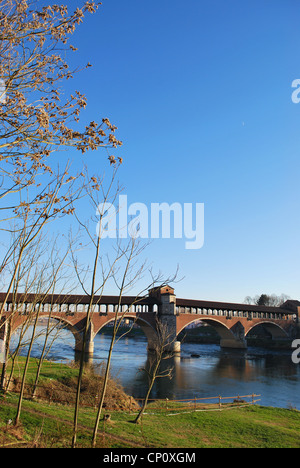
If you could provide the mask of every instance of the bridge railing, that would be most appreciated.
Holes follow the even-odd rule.
[[[220,395],[212,397],[185,399],[171,400],[167,398],[165,399],[153,399],[148,400],[149,405],[148,408],[148,413],[155,412],[166,412],[169,416],[186,412],[226,410],[234,408],[247,406],[256,404],[257,402],[261,401],[261,395],[252,393],[248,395],[240,395],[224,397]],[[135,399],[141,406],[144,401],[143,399]]]
[[[24,303],[7,303],[3,312],[9,313],[13,312],[22,315],[28,315],[39,309],[40,309],[40,313],[47,313],[73,315],[77,313],[81,313],[86,314],[88,309],[88,305],[79,303],[77,304],[55,304],[45,303],[41,304],[37,303],[26,302]],[[157,312],[157,306],[145,304],[131,304],[133,305],[121,304],[120,308],[117,304],[93,304],[93,312],[103,315],[107,315],[109,313],[114,313],[118,311],[120,313],[140,313]]]
[[[186,314],[224,317],[230,320],[235,317],[245,318],[249,320],[258,319],[283,320],[296,320],[296,314],[287,313],[283,311],[277,312],[263,312],[247,310],[221,309],[204,308],[192,307],[188,307],[176,306],[176,315]]]

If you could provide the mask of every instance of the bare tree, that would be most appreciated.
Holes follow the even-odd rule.
[[[0,321],[3,315],[9,295],[12,289],[17,273],[22,261],[24,253],[40,234],[45,226],[52,220],[56,219],[60,216],[70,215],[74,213],[74,209],[73,205],[75,201],[80,195],[82,187],[74,190],[73,180],[69,180],[67,169],[61,174],[57,174],[44,190],[35,197],[34,200],[24,201],[15,210],[18,217],[18,226],[14,227],[15,233],[12,244],[13,248],[10,247],[11,255],[17,251],[18,255],[15,260],[13,268],[8,280],[5,298],[0,308]],[[8,264],[6,258],[4,263]],[[0,324],[3,326],[4,322]]]
[[[7,331],[5,341],[5,358],[2,365],[1,384],[1,390],[7,390],[8,386],[6,382],[6,370],[9,357],[9,353],[11,334],[15,321],[19,314],[24,314],[24,302],[26,299],[27,294],[31,292],[32,285],[35,280],[33,273],[33,265],[38,265],[39,256],[44,254],[41,249],[41,236],[40,234],[31,245],[29,249],[24,249],[22,257],[22,262],[19,261],[20,255],[19,249],[21,245],[16,244],[16,248],[12,259],[11,268],[11,273],[14,278],[12,289],[12,298],[10,302],[10,310],[7,319],[2,321],[2,326],[7,325]],[[20,338],[28,327],[30,313],[28,314],[27,319],[22,328],[22,332]],[[24,291],[21,301],[19,298],[20,291]],[[12,230],[12,236],[16,236],[16,231]],[[20,350],[22,341],[20,340],[18,347]],[[26,254],[30,249],[30,255]],[[16,270],[16,264],[18,264],[18,268]]]
[[[157,321],[156,325],[158,338],[156,344],[153,349],[151,359],[148,366],[142,369],[147,375],[148,379],[148,388],[141,408],[137,416],[134,421],[136,424],[140,423],[142,417],[146,409],[153,386],[155,382],[158,378],[171,378],[172,376],[173,367],[169,365],[166,369],[162,370],[160,368],[162,361],[171,357],[170,348],[174,339],[168,331],[167,325]]]
[[[17,412],[15,419],[15,425],[17,425],[19,421],[21,410],[24,391],[26,380],[26,376],[28,367],[37,327],[40,315],[45,298],[48,296],[49,292],[53,289],[53,285],[56,283],[57,277],[66,257],[66,253],[60,260],[57,265],[52,263],[52,259],[51,255],[47,261],[49,265],[44,265],[42,269],[39,269],[39,275],[36,294],[36,304],[33,305],[34,309],[34,316],[35,314],[31,338],[29,346],[23,371],[23,374],[19,396]]]
[[[68,51],[74,52],[78,50],[69,43],[71,36],[82,21],[86,13],[95,13],[100,4],[92,1],[86,1],[83,6],[69,14],[67,5],[51,5],[40,8],[38,0],[33,0],[28,4],[26,0],[2,0],[0,4],[0,78],[5,84],[5,99],[0,99],[0,187],[0,198],[14,194],[25,188],[36,186],[41,178],[51,174],[53,170],[50,159],[51,154],[66,147],[73,147],[81,153],[103,147],[108,149],[119,147],[121,143],[115,136],[116,127],[106,118],[101,119],[100,125],[93,120],[81,131],[77,128],[81,112],[87,105],[86,97],[79,91],[75,91],[68,97],[63,96],[62,87],[78,70],[70,70],[67,61],[62,57],[67,55]],[[116,162],[114,156],[110,155],[110,163]]]
[[[120,271],[112,271],[112,276],[115,282],[119,292],[118,297],[118,303],[115,310],[115,316],[113,326],[113,330],[105,368],[105,372],[98,406],[97,414],[94,426],[92,441],[92,447],[96,447],[97,434],[105,397],[106,393],[111,364],[112,355],[114,346],[117,340],[119,329],[133,304],[138,304],[145,291],[148,292],[149,286],[135,298],[133,302],[123,310],[121,304],[123,296],[127,289],[134,286],[144,273],[146,264],[144,262],[138,263],[141,254],[145,247],[144,245],[140,246],[136,238],[131,238],[123,249],[120,243],[117,245],[122,254],[117,257],[124,259],[124,269],[120,275]],[[118,277],[120,276],[120,283],[119,284]]]
[[[72,165],[63,163],[65,170],[61,171],[58,164],[63,159],[49,156],[65,148],[73,148],[82,154],[89,150],[107,149],[110,164],[116,164],[116,158],[108,152],[112,149],[118,147],[123,143],[115,137],[116,127],[106,118],[101,118],[99,124],[93,121],[86,125],[82,131],[78,127],[81,111],[87,104],[85,96],[77,90],[67,98],[63,92],[63,86],[77,70],[71,71],[65,59],[68,51],[75,52],[75,48],[69,44],[69,39],[83,19],[86,13],[95,13],[100,4],[87,0],[83,6],[70,14],[66,5],[51,5],[40,8],[38,0],[32,0],[29,5],[26,0],[1,0],[0,5],[0,79],[5,85],[5,98],[3,98],[3,86],[1,86],[0,113],[0,199],[7,199],[7,205],[0,208],[1,231],[9,231],[8,223],[12,219],[23,219],[23,224],[19,231],[19,238],[15,241],[24,246],[20,249],[19,264],[22,260],[23,251],[41,230],[49,219],[74,211],[74,203],[71,207],[71,189],[64,196],[65,206],[62,210],[56,205],[61,202],[56,191],[60,182],[68,183],[76,190],[74,182],[79,174],[70,174]],[[16,245],[11,245],[5,253],[0,266],[0,272],[4,275]],[[7,296],[0,310],[0,320],[6,305],[6,300],[11,290],[18,267],[18,262],[7,286]],[[45,204],[52,208],[51,213],[45,208]],[[33,221],[33,213],[37,215]],[[81,182],[79,175],[79,187]]]
[[[44,239],[40,236],[34,249],[30,248],[27,253],[32,272],[30,272],[31,280],[33,284],[33,290],[31,296],[34,298],[30,305],[29,315],[25,318],[29,324],[33,324],[31,336],[25,362],[19,395],[19,399],[15,421],[15,426],[19,423],[26,381],[26,377],[32,349],[36,336],[36,331],[44,302],[57,280],[58,275],[66,257],[67,253],[60,258],[54,261],[53,254],[55,251],[55,257],[57,253],[55,246],[52,246],[47,243],[47,250],[52,249],[52,254],[48,255],[44,261],[41,261],[42,254],[45,249],[45,245],[43,243]]]
[[[61,330],[65,328],[64,324],[60,321],[58,325],[56,319],[53,323],[52,315],[53,311],[53,294],[58,292],[57,289],[58,284],[60,284],[61,295],[66,297],[69,289],[68,283],[69,277],[65,281],[63,270],[65,266],[65,262],[69,254],[68,248],[63,254],[58,246],[56,241],[52,247],[50,258],[51,273],[43,289],[43,294],[42,301],[52,299],[48,304],[49,308],[47,319],[46,329],[42,331],[43,345],[39,356],[35,379],[32,390],[32,397],[34,400],[41,371],[44,360],[50,351],[55,341],[59,336]],[[67,265],[65,275],[69,276],[69,265]]]
[[[79,239],[84,252],[88,252],[87,239],[91,247],[91,254],[92,264],[91,268],[87,265],[81,265],[76,255],[76,250],[73,239],[70,243],[74,267],[78,281],[83,291],[89,298],[85,327],[83,333],[83,340],[74,412],[72,447],[76,447],[80,394],[84,365],[87,338],[89,334],[93,313],[95,306],[102,296],[107,283],[111,282],[118,292],[118,302],[115,308],[115,316],[112,336],[107,358],[93,434],[92,447],[96,444],[97,434],[107,388],[113,349],[117,339],[118,332],[122,322],[126,317],[130,309],[130,305],[124,311],[122,307],[122,297],[128,290],[133,288],[147,270],[147,264],[142,255],[146,245],[139,242],[138,235],[125,239],[116,238],[108,240],[106,236],[106,228],[107,206],[115,203],[121,190],[117,182],[116,177],[119,165],[116,165],[107,183],[103,178],[95,176],[90,177],[86,172],[86,176],[90,182],[88,189],[88,195],[94,214],[96,211],[101,221],[92,217],[92,228],[89,222],[80,220],[75,212],[76,219],[77,219],[83,235]],[[151,277],[151,283],[138,294],[134,296],[133,304],[137,303],[146,294],[150,288],[162,283],[162,278],[160,274]]]
[[[95,13],[100,4],[93,1],[86,1],[81,8],[77,8],[73,13],[69,13],[67,5],[52,5],[40,7],[38,0],[33,0],[29,3],[25,0],[2,0],[0,4],[0,79],[5,85],[5,99],[1,85],[0,114],[0,199],[7,200],[6,206],[1,206],[1,231],[9,232],[8,223],[13,219],[20,221],[13,241],[1,260],[0,271],[8,277],[5,297],[0,309],[0,321],[3,316],[9,296],[12,290],[26,250],[30,247],[50,220],[73,213],[75,209],[74,203],[78,198],[83,185],[82,173],[78,174],[72,173],[70,163],[62,172],[58,167],[58,159],[50,156],[65,148],[73,148],[81,154],[101,148],[106,148],[110,165],[117,168],[122,162],[122,158],[117,158],[109,152],[123,144],[115,136],[117,128],[106,118],[100,118],[99,123],[92,121],[83,128],[79,128],[81,111],[87,106],[86,96],[76,90],[67,98],[62,91],[63,86],[79,69],[71,71],[65,58],[68,50],[75,53],[76,49],[69,41],[71,36],[82,21],[86,13]],[[96,286],[97,270],[100,251],[100,236],[94,241],[95,255],[90,286],[83,288],[90,298],[83,339],[83,356],[85,349],[87,336],[93,311],[93,303],[96,292],[101,290],[110,275],[108,270],[104,283]],[[81,361],[80,367],[74,421],[74,434],[76,434],[79,400],[83,366]],[[102,189],[102,184],[94,176],[85,191],[95,192]],[[18,255],[14,262],[11,274],[7,275],[7,267],[17,247]],[[1,320],[1,327],[6,324]],[[103,274],[103,262],[101,268]]]
[[[92,317],[95,304],[95,295],[102,295],[105,284],[110,277],[111,272],[114,265],[118,260],[118,255],[114,260],[113,265],[111,265],[108,272],[104,273],[104,268],[100,252],[100,248],[102,237],[102,221],[105,210],[105,206],[112,195],[114,200],[117,194],[114,191],[114,184],[118,168],[118,164],[113,170],[112,175],[107,187],[104,186],[103,180],[94,176],[90,178],[90,185],[87,186],[87,193],[93,209],[95,213],[99,206],[100,202],[98,196],[98,192],[101,192],[102,209],[99,214],[100,216],[100,221],[97,233],[94,225],[94,232],[90,231],[88,223],[83,222],[77,217],[78,223],[92,246],[93,252],[93,264],[91,270],[88,266],[82,278],[82,270],[79,266],[74,250],[74,244],[73,239],[70,243],[70,248],[73,259],[74,268],[78,281],[84,292],[89,298],[89,302],[87,310],[85,325],[82,338],[82,347],[79,368],[79,373],[77,382],[76,397],[74,411],[74,415],[72,447],[76,447],[79,407],[80,396],[86,350],[86,343],[91,324]],[[99,281],[98,272],[101,263],[102,278]],[[86,278],[88,273],[90,273],[90,278]]]

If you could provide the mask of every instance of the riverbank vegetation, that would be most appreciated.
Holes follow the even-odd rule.
[[[159,411],[154,411],[151,402],[139,425],[133,424],[138,411],[138,404],[132,397],[128,396],[118,384],[110,379],[104,407],[105,411],[99,425],[99,435],[96,446],[108,448],[229,448],[270,448],[275,447],[300,448],[300,412],[292,409],[282,409],[255,405],[230,407],[224,405],[221,411],[215,406],[208,405],[201,410],[180,411],[180,405],[168,401],[168,412],[164,404]],[[45,361],[40,378],[40,392],[33,401],[29,396],[30,385],[33,381],[36,368],[35,360],[31,359],[28,371],[27,387],[22,408],[21,423],[15,427],[12,422],[16,413],[18,397],[12,390],[17,390],[18,375],[22,373],[22,363],[25,361],[20,358],[16,367],[11,391],[0,397],[0,447],[12,447],[16,446],[50,448],[71,446],[74,408],[72,402],[72,395],[78,369],[75,365],[68,366],[63,364]],[[97,376],[90,368],[86,368],[82,383],[81,411],[79,412],[77,447],[90,447],[97,405],[93,406],[91,399],[95,382],[101,383],[101,370]],[[63,403],[58,403],[54,400],[65,399],[66,389],[70,397]]]

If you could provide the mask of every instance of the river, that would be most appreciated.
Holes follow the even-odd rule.
[[[173,366],[172,378],[160,378],[156,381],[151,394],[151,398],[174,399],[208,398],[220,395],[224,397],[240,395],[257,394],[261,395],[261,405],[286,408],[291,407],[300,410],[300,365],[293,363],[291,357],[292,351],[273,351],[261,348],[250,347],[246,350],[223,350],[218,345],[208,344],[182,343],[181,355],[164,362],[164,367]],[[147,365],[147,340],[142,334],[133,338],[124,337],[116,343],[113,353],[111,373],[121,384],[126,392],[136,398],[144,398],[147,382],[146,374],[142,369]],[[71,361],[75,359],[74,344],[74,338],[68,330],[61,330],[46,358],[64,362]],[[94,363],[101,362],[106,360],[111,337],[105,334],[99,334],[95,337],[94,346]],[[32,356],[38,356],[41,349],[42,338],[37,340],[33,347]],[[12,350],[16,341],[16,336],[12,343]],[[27,353],[24,348],[21,354]]]

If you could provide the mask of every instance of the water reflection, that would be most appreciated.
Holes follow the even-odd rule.
[[[202,398],[220,395],[225,396],[247,395],[254,393],[263,395],[261,403],[265,405],[285,407],[292,406],[300,410],[299,398],[300,392],[300,366],[292,363],[290,352],[271,352],[266,350],[253,348],[246,351],[237,350],[231,351],[221,350],[217,345],[197,345],[190,344],[182,346],[182,352],[180,357],[172,358],[163,362],[163,366],[174,366],[172,379],[157,379],[153,388],[151,398],[187,399],[196,397]],[[125,389],[137,398],[141,398],[145,395],[147,380],[145,373],[137,372],[139,368],[147,365],[147,355],[142,350],[142,342],[131,344],[131,349],[135,347],[136,353],[134,359],[137,366],[123,367],[124,363],[120,355],[121,349],[117,350],[113,362],[113,369],[118,375]],[[201,356],[198,359],[190,356],[196,353]]]
[[[290,351],[273,351],[257,348],[249,348],[245,350],[221,350],[218,345],[204,345],[188,343],[183,343],[180,356],[163,361],[163,367],[173,366],[173,379],[162,378],[156,380],[151,394],[151,398],[187,399],[196,397],[201,398],[220,395],[224,397],[256,393],[262,395],[262,404],[272,406],[285,407],[292,406],[300,410],[300,366],[292,363]],[[147,345],[145,336],[140,336],[133,338],[125,337],[115,345],[112,361],[112,375],[119,380],[127,392],[137,398],[143,398],[145,394],[148,383],[146,374],[140,370],[148,364]],[[74,360],[74,337],[64,329],[49,352],[48,359],[52,359],[65,361]],[[98,334],[95,339],[94,348],[94,362],[105,361],[110,342],[110,336]],[[38,357],[41,347],[41,343],[37,342],[34,347],[32,354]]]

